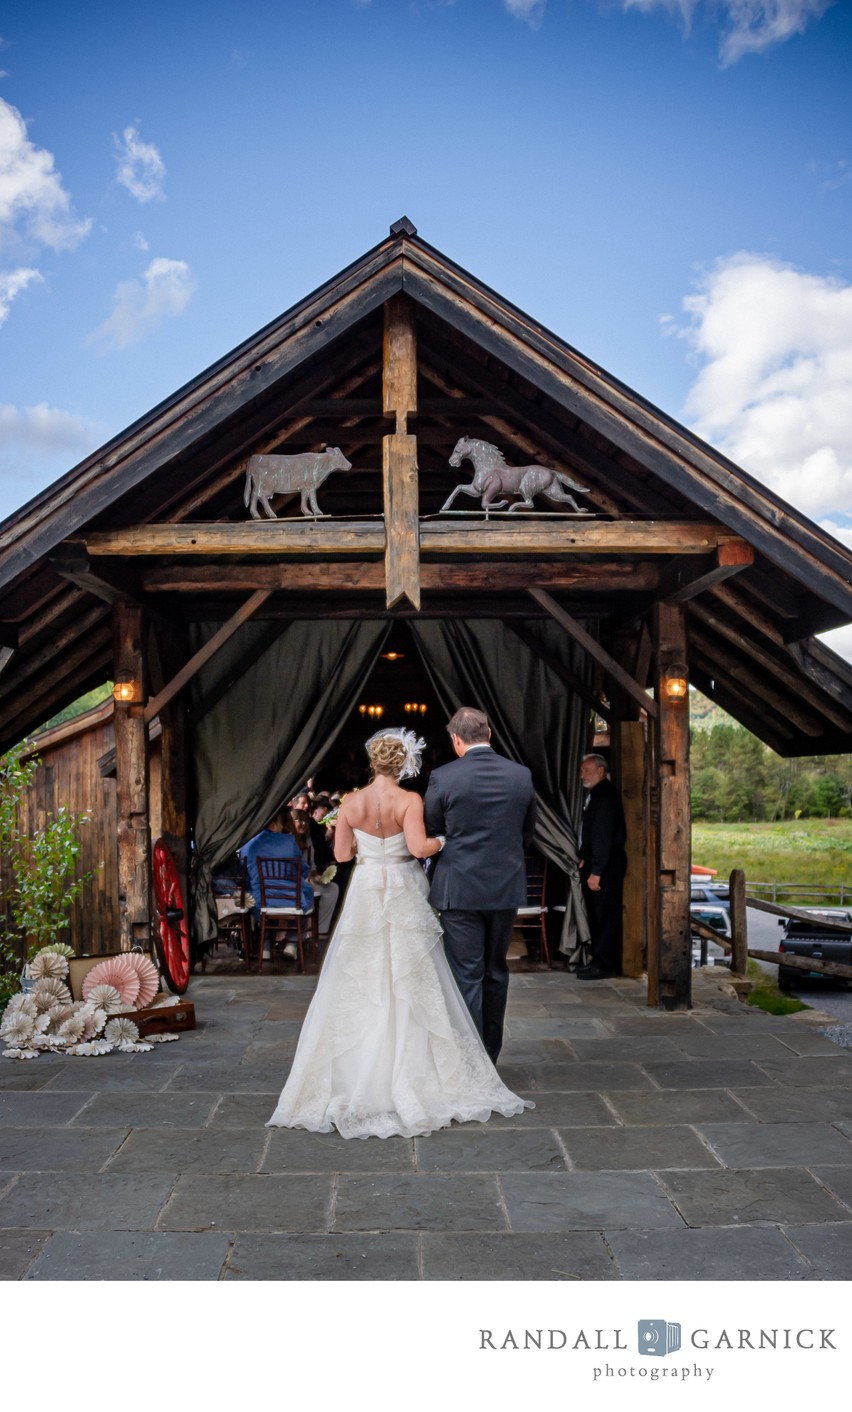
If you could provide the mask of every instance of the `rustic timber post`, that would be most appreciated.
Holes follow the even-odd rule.
[[[682,604],[659,603],[654,606],[654,635],[656,654],[656,768],[658,792],[657,866],[659,943],[658,966],[658,1004],[667,1009],[686,1009],[691,1005],[691,939],[690,916],[691,852],[691,817],[689,783],[689,699],[669,700],[666,672],[675,665],[686,667],[687,651],[685,610]]]
[[[733,975],[745,977],[747,972],[748,950],[746,890],[746,880],[744,870],[736,869],[730,873],[730,913],[732,936],[731,969]]]
[[[395,417],[395,433],[383,437],[383,481],[385,537],[386,602],[389,609],[406,597],[416,609],[420,607],[419,493],[416,436],[408,433],[407,418],[417,412],[417,366],[416,337],[410,301],[400,293],[383,306],[385,315],[383,357],[383,409],[385,417]]]
[[[645,852],[647,837],[645,775],[645,722],[640,720],[623,720],[618,723],[617,741],[618,747],[617,775],[625,817],[627,865],[623,892],[622,971],[625,976],[640,977],[645,969]]]
[[[151,882],[151,842],[150,838],[148,732],[145,717],[147,679],[143,638],[144,626],[142,608],[119,601],[113,608],[115,700],[114,720],[116,759],[117,819],[120,949],[125,952],[136,946],[151,948],[150,898]]]

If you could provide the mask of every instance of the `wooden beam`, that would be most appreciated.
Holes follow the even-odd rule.
[[[385,417],[395,417],[397,435],[407,433],[407,417],[417,413],[417,348],[412,302],[401,293],[392,297],[384,306],[383,379],[383,408]]]
[[[754,560],[754,550],[745,540],[739,540],[720,545],[712,556],[705,559],[685,557],[676,559],[667,565],[662,572],[657,592],[660,599],[672,603],[686,602],[709,590],[752,564]]]
[[[117,578],[113,570],[98,566],[97,570],[91,565],[85,546],[79,541],[64,541],[49,558],[50,566],[58,576],[108,604],[135,602],[134,590],[126,583]],[[137,602],[136,607],[143,606]]]
[[[748,930],[746,884],[745,873],[740,869],[734,869],[730,875],[729,891],[732,938],[731,968],[733,973],[745,979],[747,968],[748,944]]]
[[[813,923],[815,919],[807,909],[792,906],[771,903],[747,893],[746,899],[747,905],[763,912],[781,917]],[[852,929],[852,924],[827,920],[821,917],[818,921],[819,926],[848,935]]]
[[[601,645],[543,589],[531,588],[529,592],[531,597],[601,665],[606,673],[626,691],[651,716],[657,716],[657,705]]]
[[[689,702],[669,703],[665,689],[665,670],[676,663],[687,665],[686,612],[682,605],[658,604],[654,610],[654,628],[658,713],[656,721],[656,761],[658,797],[657,864],[659,947],[658,1003],[667,1010],[689,1009],[691,1001],[691,936],[690,917],[691,881],[691,820],[689,782]]]
[[[521,622],[507,622],[506,626],[561,680],[566,687],[606,720],[610,719],[609,707],[602,700],[559,660],[546,650],[530,631]]]
[[[702,554],[738,537],[717,524],[667,521],[599,521],[590,519],[534,518],[522,514],[464,524],[456,520],[425,520],[421,525],[422,552],[469,554],[634,554],[639,555]],[[116,555],[125,557],[172,554],[193,555],[245,554],[383,553],[385,546],[384,526],[374,521],[335,521],[296,519],[275,521],[165,524],[161,523],[87,533],[84,540],[65,541],[76,544],[84,542],[90,556]]]
[[[381,562],[297,562],[281,564],[203,565],[158,568],[144,572],[141,583],[146,593],[205,593],[229,591],[253,591],[261,588],[283,591],[381,591],[385,585],[385,571]],[[658,577],[655,564],[595,560],[536,563],[509,562],[499,565],[499,593],[535,587],[598,593],[646,591],[653,588]],[[492,563],[475,564],[427,563],[420,567],[421,590],[438,591],[481,591],[494,593],[496,572]]]
[[[756,648],[750,650],[740,644],[742,655],[733,653],[724,641],[708,639],[702,629],[702,622],[694,621],[692,626],[695,649],[715,668],[715,673],[726,679],[735,693],[740,690],[752,693],[756,700],[762,702],[762,709],[774,711],[782,720],[792,723],[805,734],[817,739],[823,732],[825,725],[799,703],[799,695],[806,701],[807,693],[799,688],[805,685],[791,672],[789,678],[778,680],[779,664],[774,664],[769,675],[761,674],[760,654]],[[692,613],[697,615],[697,605],[693,605]]]
[[[34,675],[41,677],[45,669],[49,668],[67,649],[72,648],[80,640],[84,641],[95,627],[103,621],[108,612],[101,603],[80,615],[61,629],[37,650],[29,654],[19,654],[14,673],[6,682],[0,681],[0,698],[12,692],[19,696],[22,682]]]
[[[115,680],[125,678],[138,684],[138,699],[135,703],[116,702],[114,714],[118,815],[116,840],[118,857],[120,950],[129,951],[135,946],[151,949],[150,899],[151,877],[151,845],[149,815],[149,775],[148,734],[145,721],[146,666],[143,645],[144,622],[141,608],[118,602],[113,608]]]
[[[389,609],[406,599],[417,609],[421,608],[420,582],[419,499],[416,437],[398,432],[383,439],[383,485],[386,544],[385,551],[386,604]]]
[[[176,674],[171,680],[146,706],[144,716],[146,722],[152,720],[160,711],[197,673],[206,662],[211,659],[224,644],[257,610],[269,596],[269,590],[257,590],[219,630]]]

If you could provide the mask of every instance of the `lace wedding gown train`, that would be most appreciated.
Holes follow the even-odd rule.
[[[356,829],[357,863],[304,1023],[290,1074],[268,1126],[298,1127],[325,1133],[336,1127],[345,1138],[425,1135],[454,1121],[485,1121],[493,1111],[509,1117],[531,1106],[504,1086],[484,1048],[452,976],[442,948],[440,923],[426,899],[428,884],[422,869],[409,853],[402,832],[384,840]]]

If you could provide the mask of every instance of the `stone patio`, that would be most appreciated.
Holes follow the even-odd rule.
[[[537,1105],[519,1117],[454,1127],[425,1138],[356,1141],[264,1127],[286,1076],[315,977],[206,975],[192,980],[199,1029],[149,1053],[87,1060],[46,1056],[27,1063],[0,1059],[0,1277],[9,1280],[123,1279],[138,1280],[843,1280],[852,1277],[852,1054],[819,1035],[825,1016],[771,1017],[745,1007],[713,973],[697,975],[693,1011],[675,1015],[647,1009],[642,981],[583,982],[556,971],[513,975],[501,1072],[506,1082]]]

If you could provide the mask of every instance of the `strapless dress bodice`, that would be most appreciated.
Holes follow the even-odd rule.
[[[353,831],[357,841],[357,863],[373,863],[381,865],[400,864],[414,861],[406,843],[404,833],[400,832],[385,838],[377,837],[355,827]]]

